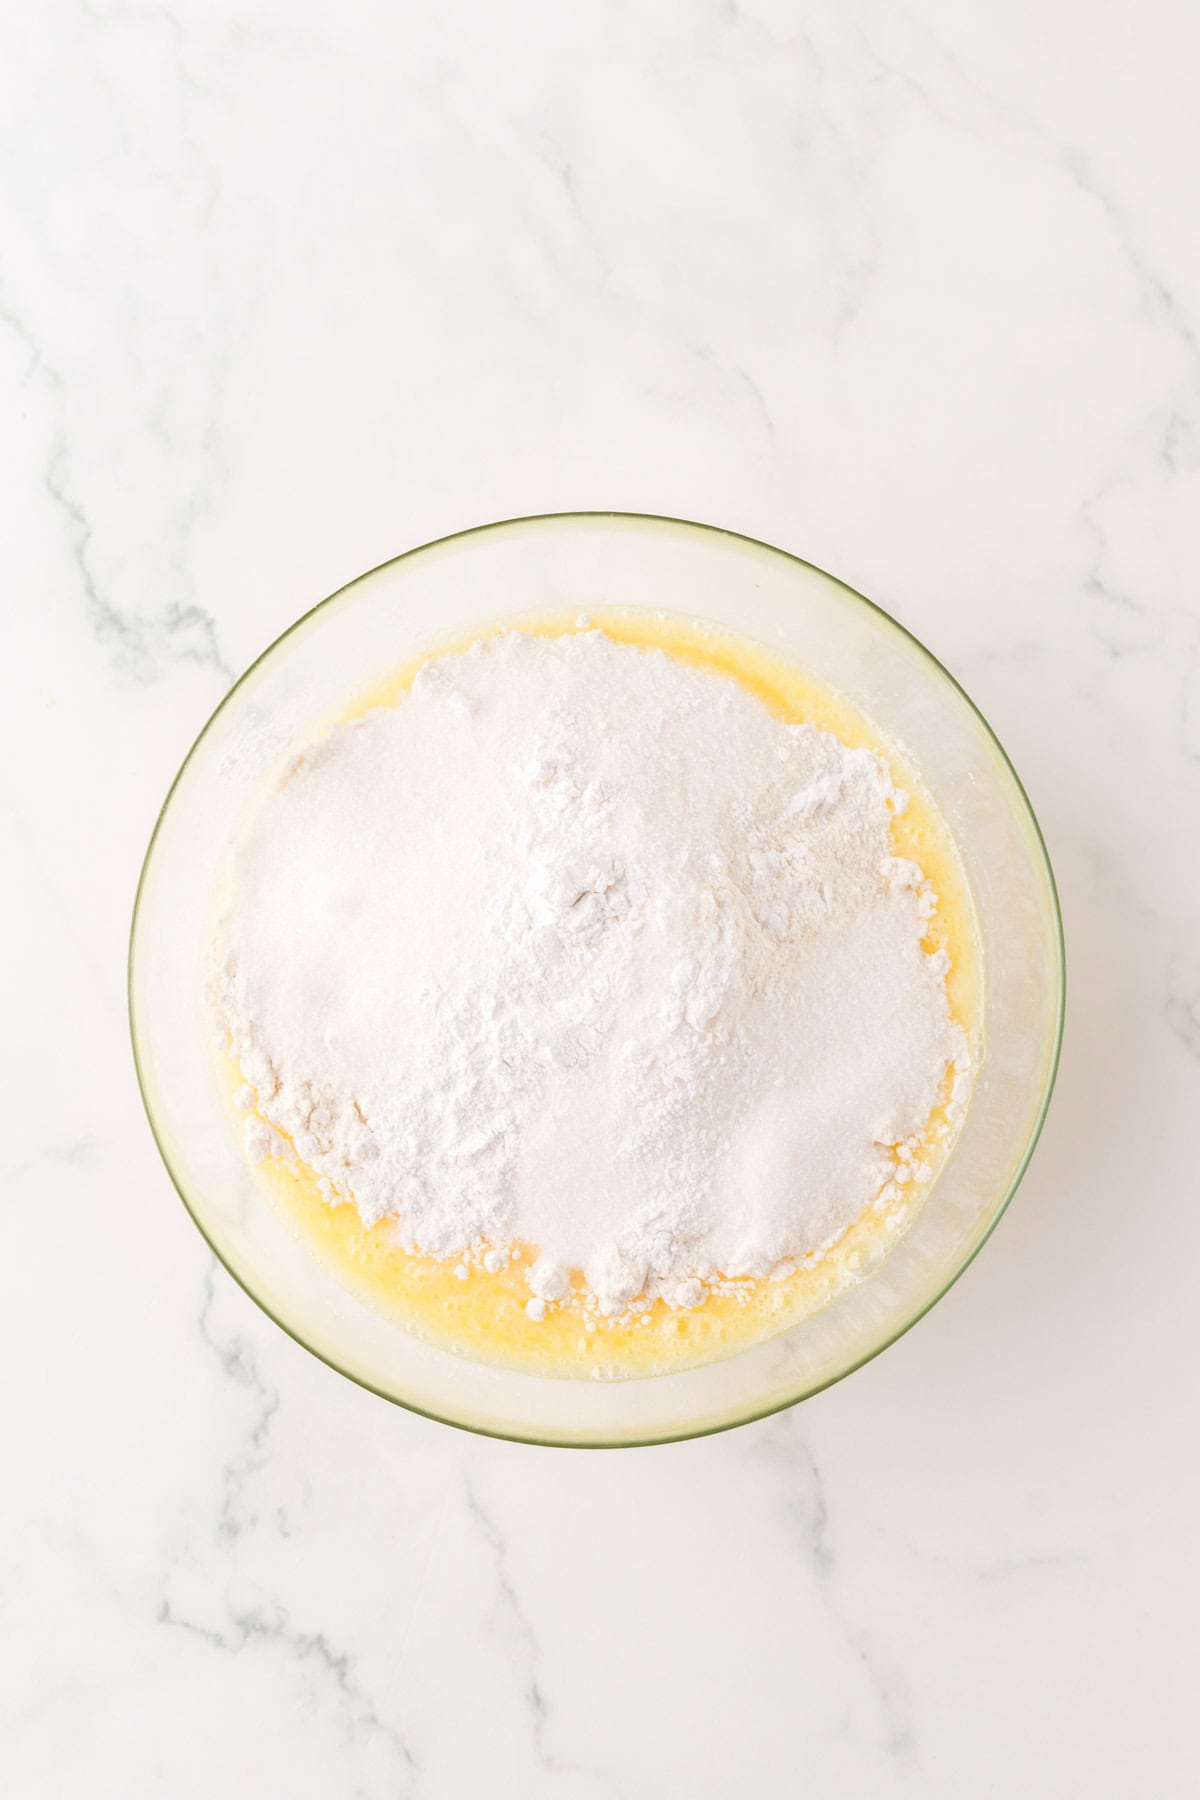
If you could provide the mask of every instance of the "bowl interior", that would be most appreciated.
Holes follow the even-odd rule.
[[[130,960],[130,1005],[136,1062],[151,1125],[173,1180],[199,1228],[236,1279],[283,1328],[336,1368],[392,1401],[469,1429],[536,1442],[589,1446],[665,1441],[737,1424],[808,1396],[860,1365],[900,1335],[944,1292],[984,1241],[1021,1177],[1050,1099],[1061,1031],[1063,984],[1061,928],[1053,881],[1038,827],[1019,783],[990,730],[948,673],[885,613],[813,566],[735,534],[677,521],[626,515],[576,514],[512,521],[471,531],[409,553],[357,580],[300,620],[255,663],[208,722],[170,790],[147,855],[135,911]],[[681,614],[760,641],[838,688],[904,749],[955,834],[976,904],[983,945],[986,1056],[964,1128],[927,1202],[880,1268],[812,1318],[730,1359],[683,1372],[613,1383],[551,1379],[481,1365],[417,1340],[353,1298],[290,1233],[263,1196],[242,1156],[217,1085],[203,975],[215,871],[263,779],[393,667],[504,617],[604,606]]]

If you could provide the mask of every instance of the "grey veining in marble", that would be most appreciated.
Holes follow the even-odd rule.
[[[1194,1792],[1196,1212],[1200,1061],[1200,236],[1196,224],[1200,13],[1183,1],[596,0],[344,0],[46,0],[0,18],[0,419],[5,982],[0,1539],[0,1792],[24,1800],[290,1795],[293,1800],[628,1800],[644,1795],[1170,1800]],[[123,950],[141,852],[175,766],[237,671],[322,594],[400,549],[486,518],[576,506],[671,512],[749,531],[830,567],[901,617],[966,683],[1012,754],[1045,827],[1063,890],[1073,991],[1059,1094],[1031,1174],[987,1252],[921,1326],[869,1368],[790,1415],[708,1442],[609,1455],[561,1454],[472,1440],[387,1407],[306,1356],[219,1271],[173,1195],[144,1124],[126,1046]]]

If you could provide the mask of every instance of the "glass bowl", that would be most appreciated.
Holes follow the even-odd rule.
[[[1064,1003],[1063,944],[1055,884],[1035,815],[1001,746],[961,688],[924,647],[880,609],[829,575],[788,554],[725,530],[655,516],[588,513],[525,518],[479,527],[416,549],[355,580],[301,618],[250,667],[208,721],[173,782],[151,838],[134,906],[128,992],[135,1061],[149,1120],[170,1176],[200,1231],[240,1286],[287,1332],[334,1368],[396,1404],[460,1427],[514,1440],[582,1447],[646,1444],[694,1436],[743,1423],[804,1399],[867,1362],[915,1323],[966,1268],[997,1222],[1025,1171],[1049,1103],[1059,1053]],[[727,1359],[684,1371],[612,1382],[543,1377],[474,1362],[419,1340],[354,1298],[292,1234],[264,1196],[241,1151],[217,1077],[202,969],[211,926],[212,882],[245,806],[266,775],[388,673],[427,647],[459,640],[492,621],[563,610],[641,608],[698,620],[760,642],[836,687],[905,750],[955,835],[974,896],[983,946],[985,1056],[965,1125],[927,1201],[880,1267],[812,1317]]]

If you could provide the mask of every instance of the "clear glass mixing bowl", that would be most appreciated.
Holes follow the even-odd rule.
[[[135,1061],[149,1120],[169,1173],[195,1223],[230,1273],[276,1322],[326,1363],[391,1401],[453,1425],[512,1439],[568,1446],[617,1446],[667,1441],[727,1428],[797,1402],[851,1372],[897,1339],[947,1290],[985,1241],[1021,1180],[1047,1111],[1059,1053],[1065,992],[1061,918],[1044,842],[1019,780],[983,718],[941,664],[887,614],[819,569],[766,545],[716,528],[656,517],[587,512],[520,519],[474,529],[409,552],[354,581],[300,619],[241,678],[205,726],[172,785],[150,842],[136,900],[130,948],[129,997]],[[523,613],[634,607],[672,613],[757,640],[837,687],[906,750],[956,836],[975,899],[983,944],[986,1056],[964,1129],[926,1203],[879,1269],[813,1317],[729,1359],[682,1372],[614,1382],[539,1377],[473,1362],[416,1339],[351,1296],[281,1222],[247,1168],[217,1083],[202,972],[214,878],[248,796],[287,752],[300,748],[381,677],[424,648]]]

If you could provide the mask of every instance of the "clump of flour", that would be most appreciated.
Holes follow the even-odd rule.
[[[714,1280],[782,1274],[831,1243],[872,1203],[883,1204],[928,1173],[914,1148],[950,1078],[960,1108],[970,1087],[969,1057],[946,998],[946,958],[921,948],[935,899],[918,866],[891,854],[890,819],[904,804],[882,759],[813,726],[783,724],[733,680],[590,631],[553,639],[508,632],[426,664],[403,701],[336,728],[295,763],[238,843],[215,983],[217,1013],[245,1082],[252,1153],[268,1155],[284,1133],[332,1202],[352,1202],[368,1223],[390,1216],[406,1248],[498,1269],[517,1243],[536,1247],[528,1273],[531,1319],[569,1300],[575,1270],[601,1312],[612,1315],[661,1297],[682,1309],[701,1304]]]

